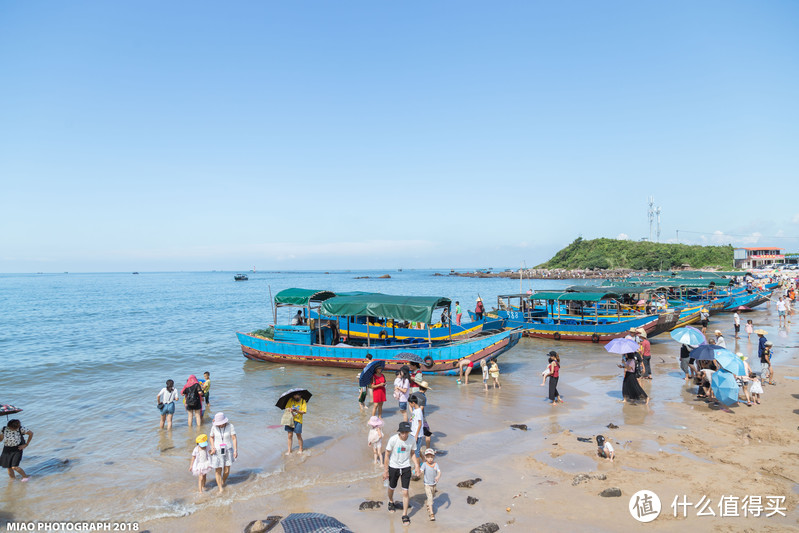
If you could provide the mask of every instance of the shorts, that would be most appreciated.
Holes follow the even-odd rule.
[[[206,393],[203,394],[203,395],[206,405],[210,403],[210,392]]]
[[[786,311],[778,311],[778,316],[782,317],[786,316]]]
[[[424,437],[431,437],[432,435],[432,433],[428,426],[426,422],[425,421],[425,425],[423,427],[423,433]]]
[[[415,452],[414,452],[417,457],[421,459],[421,448],[425,441],[425,437],[423,433],[421,433],[416,440],[416,447]]]
[[[389,487],[392,491],[397,488],[397,481],[401,478],[401,487],[405,492],[409,489],[411,477],[411,468],[410,466],[402,468],[394,468],[389,466]]]
[[[367,391],[365,388],[360,392],[358,401],[363,404],[364,403],[366,398]]]
[[[284,426],[284,430],[287,432],[291,433],[292,432],[298,435],[302,435],[302,423],[294,421],[294,425],[295,424],[293,428],[290,426]]]
[[[174,414],[175,410],[175,402],[171,402],[167,404],[164,404],[163,408],[160,410],[160,414],[163,416]]]
[[[701,325],[706,328],[708,325],[708,320],[706,319],[702,320],[701,321]]]
[[[407,409],[407,402],[399,402],[399,407],[400,411],[406,411]]]
[[[736,325],[734,325],[734,330],[736,334],[740,332],[740,325],[738,324]]]

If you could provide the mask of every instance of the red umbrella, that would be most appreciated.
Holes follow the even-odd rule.
[[[0,407],[0,415],[6,415],[8,420],[8,415],[14,414],[22,411],[22,409],[9,404],[2,404]]]

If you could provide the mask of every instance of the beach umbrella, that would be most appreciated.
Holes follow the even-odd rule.
[[[690,352],[690,357],[696,360],[715,360],[715,353],[723,348],[717,345],[706,344],[702,344]]]
[[[746,373],[744,362],[735,354],[727,349],[722,349],[715,352],[715,358],[721,368],[730,372],[736,376],[744,376]]]
[[[634,340],[623,338],[614,338],[603,347],[610,353],[623,355],[624,354],[637,352],[639,348],[638,344]]]
[[[306,402],[309,401],[313,394],[306,389],[296,388],[288,391],[281,395],[275,405],[281,409],[285,409],[288,402],[293,396],[294,394],[299,393]]]
[[[8,416],[20,412],[24,410],[9,404],[2,404],[0,407],[0,415],[6,415],[8,421]]]
[[[416,354],[408,352],[403,352],[395,355],[394,358],[395,360],[399,360],[418,363],[420,364],[424,364],[424,359],[420,356]]]
[[[353,533],[347,526],[336,519],[327,515],[320,513],[292,513],[282,520],[281,524],[285,533]]]
[[[742,312],[747,312],[752,311],[752,309],[746,306],[742,306],[744,305],[740,306],[735,310]]]
[[[713,373],[711,380],[711,387],[717,400],[726,405],[730,405],[738,403],[739,387],[732,373],[725,370],[720,370]]]
[[[359,378],[359,387],[365,387],[371,384],[372,378],[376,369],[385,367],[385,360],[376,359],[367,364],[362,371]]]
[[[706,342],[706,338],[702,332],[695,328],[689,326],[674,329],[670,334],[674,340],[682,344],[697,346]]]

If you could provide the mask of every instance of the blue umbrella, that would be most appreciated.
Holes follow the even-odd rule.
[[[371,384],[372,378],[376,369],[385,367],[385,361],[383,360],[377,359],[370,362],[362,371],[359,378],[359,387],[365,387]]]
[[[281,524],[285,533],[353,533],[347,526],[336,519],[327,515],[320,513],[293,513],[282,520]]]
[[[744,363],[737,355],[730,351],[725,349],[716,351],[715,358],[721,368],[737,376],[742,376],[746,374],[746,371]]]
[[[713,373],[711,380],[711,387],[717,400],[726,405],[731,405],[738,402],[739,388],[737,383],[733,374],[725,370],[720,370]]]
[[[639,348],[638,343],[631,339],[620,338],[613,339],[605,345],[605,349],[610,353],[623,355],[624,354],[637,352]]]
[[[715,355],[718,351],[724,349],[718,345],[702,344],[690,352],[690,357],[696,360],[715,360]]]
[[[702,332],[690,326],[683,327],[674,329],[670,334],[673,340],[683,344],[697,346],[706,343],[706,339]]]
[[[408,352],[403,352],[395,355],[393,359],[398,360],[412,362],[423,364],[425,363],[424,358],[416,354]]]

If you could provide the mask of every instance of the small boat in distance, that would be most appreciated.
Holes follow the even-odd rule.
[[[237,281],[244,281],[248,280],[248,276],[244,274],[237,274],[234,276],[234,280]]]
[[[138,273],[140,272],[134,272],[131,274],[136,275],[140,274]]]

